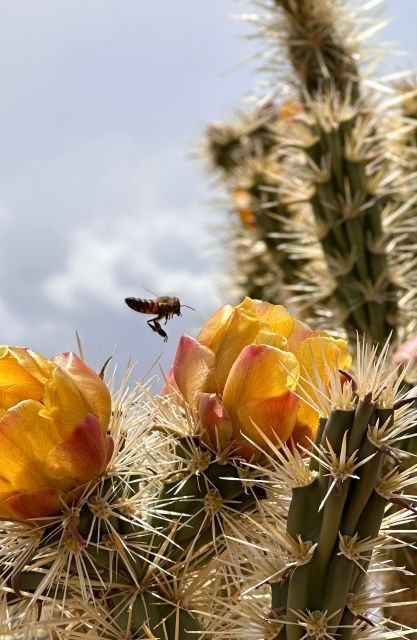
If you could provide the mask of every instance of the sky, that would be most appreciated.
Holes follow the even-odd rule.
[[[141,378],[157,358],[166,372],[174,355],[176,343],[182,331],[193,335],[222,300],[220,282],[225,278],[219,266],[222,253],[212,229],[224,221],[224,212],[213,202],[215,194],[211,180],[196,153],[208,122],[229,119],[255,85],[254,66],[241,60],[255,51],[255,45],[242,37],[249,29],[228,16],[251,7],[235,0],[0,0],[0,231],[3,245],[0,254],[0,343],[26,345],[49,356],[61,351],[76,350],[75,330],[81,336],[87,361],[97,369],[111,353],[121,369],[130,357],[136,364],[135,375]],[[399,44],[394,47],[411,53],[387,61],[389,71],[417,65],[415,51],[416,0],[389,0],[384,15],[395,18],[380,37]],[[167,344],[146,325],[146,318],[128,309],[122,300],[127,296],[151,298],[150,289],[157,295],[175,295],[197,311],[184,309],[184,316],[169,321]]]

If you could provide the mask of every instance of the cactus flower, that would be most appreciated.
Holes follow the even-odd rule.
[[[205,324],[195,339],[185,335],[180,338],[173,366],[168,377],[168,383],[195,409],[211,442],[223,446],[230,445],[244,457],[250,457],[255,450],[244,436],[261,448],[265,443],[262,433],[273,442],[292,440],[296,442],[315,435],[318,425],[319,413],[303,399],[307,396],[315,401],[315,386],[305,380],[320,378],[320,386],[325,388],[330,369],[335,366],[345,369],[349,367],[351,359],[347,351],[346,341],[333,338],[324,332],[315,332],[304,323],[291,316],[283,306],[246,298],[238,307],[227,305],[220,308]]]
[[[110,393],[101,378],[73,353],[61,353],[48,360],[39,354],[26,348],[2,346],[0,353],[0,518],[21,520],[52,515],[59,512],[76,497],[86,482],[96,477],[105,469],[112,452],[112,440],[106,434],[110,416]]]

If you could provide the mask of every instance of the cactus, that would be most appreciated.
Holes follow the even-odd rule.
[[[367,577],[385,565],[391,546],[396,546],[396,531],[413,519],[414,501],[402,494],[415,479],[416,465],[406,469],[400,462],[394,443],[409,432],[413,419],[412,396],[401,397],[396,373],[386,370],[387,345],[380,355],[363,344],[358,347],[359,364],[348,382],[341,383],[339,373],[335,370],[329,397],[320,396],[321,425],[312,450],[307,459],[285,448],[275,450],[269,473],[268,496],[256,513],[242,515],[241,522],[235,523],[229,536],[233,541],[226,552],[221,582],[228,584],[223,597],[213,597],[213,620],[207,623],[207,628],[215,637],[233,639],[299,640],[303,638],[394,638],[409,634],[413,629],[399,626],[374,611],[376,606],[396,595],[381,591],[373,593],[375,581]],[[248,564],[236,570],[237,562],[247,553]],[[286,492],[291,495],[288,513],[283,506]],[[402,506],[400,511],[393,511],[392,504]]]
[[[368,572],[385,564],[384,554],[397,540],[396,530],[407,527],[416,510],[406,488],[415,480],[417,465],[402,467],[396,445],[415,426],[414,390],[401,394],[402,376],[387,368],[388,345],[379,353],[359,343],[356,370],[340,372],[338,363],[350,364],[345,342],[313,331],[287,313],[283,307],[246,299],[237,309],[221,308],[204,326],[197,341],[184,335],[180,342],[172,373],[163,395],[152,397],[152,381],[128,392],[124,384],[113,396],[111,417],[106,436],[115,444],[105,468],[73,491],[56,514],[2,521],[0,528],[1,606],[0,632],[3,638],[80,638],[150,640],[222,639],[271,640],[336,637],[363,639],[370,635],[362,626],[369,619],[380,637],[401,638],[413,629],[398,627],[366,610],[381,598],[367,593],[363,583]],[[69,361],[69,371],[81,371],[77,383],[94,406],[96,397],[106,400],[103,382],[80,361],[66,355],[49,362],[36,355],[27,363],[40,362],[60,392],[58,367]],[[64,401],[57,410],[63,423],[72,415]],[[317,431],[312,452],[307,437],[300,437],[300,424],[308,434]],[[283,445],[277,431],[291,428],[291,435]],[[270,428],[271,410],[281,412],[274,429]],[[10,425],[16,408],[5,409]],[[47,411],[49,398],[47,386],[42,412]],[[215,395],[207,391],[212,383],[220,390]],[[203,376],[202,353],[209,368]],[[258,419],[245,419],[244,408]],[[14,355],[22,359],[22,350],[14,348]],[[89,394],[94,382],[98,396]],[[393,514],[390,503],[402,508]],[[9,365],[14,376],[15,360]]]
[[[413,156],[410,152],[410,137],[415,128],[412,118],[415,91],[413,86],[403,83],[398,97],[382,102],[380,94],[363,88],[372,70],[372,55],[363,46],[364,39],[378,31],[385,23],[366,15],[367,7],[351,9],[342,2],[298,0],[276,0],[266,3],[264,15],[248,16],[269,48],[262,71],[269,73],[273,94],[279,96],[279,83],[291,86],[291,102],[286,93],[282,107],[276,97],[275,118],[270,118],[268,143],[256,136],[257,124],[253,125],[254,139],[252,144],[244,144],[248,136],[235,127],[234,161],[222,163],[208,141],[209,155],[228,189],[238,184],[238,176],[244,176],[250,186],[255,184],[257,192],[255,203],[264,201],[263,215],[257,217],[257,241],[262,240],[266,250],[257,259],[268,254],[276,287],[267,286],[263,293],[273,301],[283,300],[310,321],[323,327],[343,327],[352,339],[359,332],[372,342],[384,343],[389,334],[402,338],[412,330],[415,304],[414,252],[412,239],[414,194],[412,190]],[[258,183],[252,179],[249,168],[256,147],[258,166],[270,167],[275,163],[277,171],[262,171]],[[278,209],[278,216],[267,217],[268,201]],[[398,119],[398,107],[404,103],[408,120]],[[293,68],[289,73],[282,61],[286,54]],[[287,104],[294,105],[290,117],[284,116]]]
[[[231,238],[223,243],[229,247],[229,269],[236,290],[232,294],[237,300],[246,296],[257,299],[267,299],[274,303],[283,303],[283,285],[294,282],[294,271],[303,266],[302,252],[289,255],[279,247],[289,231],[288,220],[296,215],[279,198],[276,192],[276,181],[281,169],[275,152],[276,138],[273,124],[282,116],[282,112],[270,101],[259,107],[254,114],[241,116],[241,121],[230,127],[217,122],[209,125],[205,150],[209,163],[209,168],[220,182],[225,184],[233,203],[230,220]],[[299,217],[298,224],[303,224],[305,213]]]
[[[221,553],[225,544],[222,533],[229,518],[251,508],[265,493],[260,485],[249,492],[243,479],[247,474],[241,460],[222,456],[202,443],[198,424],[168,399],[154,399],[149,396],[150,386],[140,386],[128,395],[121,389],[113,399],[113,417],[108,431],[115,443],[114,453],[105,473],[85,486],[80,497],[56,516],[23,521],[3,522],[0,528],[3,612],[0,628],[1,637],[15,637],[20,633],[59,638],[92,636],[98,638],[149,638],[167,640],[203,637],[200,613],[193,605],[206,581],[207,568],[214,555]]]
[[[311,103],[309,112],[302,122],[293,123],[293,131],[284,131],[288,162],[296,169],[297,151],[301,149],[305,155],[304,179],[309,186],[307,200],[310,204],[316,221],[315,227],[330,272],[334,280],[333,298],[341,314],[347,333],[352,337],[357,330],[371,341],[382,343],[398,324],[398,304],[399,288],[395,286],[387,254],[387,239],[382,227],[382,216],[390,189],[390,168],[385,166],[383,144],[375,132],[376,124],[375,118],[364,106],[341,103],[337,94],[330,94]],[[283,189],[299,202],[304,194],[295,192],[297,185],[291,179],[292,172],[288,170],[289,180]]]

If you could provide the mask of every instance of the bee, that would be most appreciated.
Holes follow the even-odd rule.
[[[135,311],[146,314],[156,314],[156,317],[148,320],[147,323],[153,331],[159,334],[165,342],[168,340],[168,335],[161,326],[159,321],[165,318],[165,323],[175,315],[181,316],[181,307],[193,308],[186,305],[181,305],[179,298],[171,296],[162,296],[152,300],[132,297],[125,298],[125,301],[128,306]]]

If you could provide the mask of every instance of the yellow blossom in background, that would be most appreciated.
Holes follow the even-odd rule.
[[[73,353],[61,353],[48,360],[38,353],[25,348],[2,346],[0,353],[0,517],[11,519],[23,519],[53,515],[61,511],[65,503],[70,503],[82,485],[98,475],[105,469],[112,452],[112,440],[106,434],[110,416],[110,393],[100,377]]]
[[[236,307],[229,305],[221,307],[205,324],[195,339],[185,335],[180,339],[174,363],[169,375],[166,390],[170,387],[182,396],[196,411],[211,442],[231,447],[240,455],[250,457],[257,451],[244,436],[261,448],[266,446],[262,434],[274,442],[291,440],[296,443],[308,437],[313,438],[318,426],[319,415],[312,405],[316,399],[316,380],[325,390],[331,370],[335,368],[347,369],[352,361],[345,340],[333,338],[324,332],[316,332],[290,314],[284,306],[246,298]],[[313,402],[308,403],[303,399],[307,397]]]

